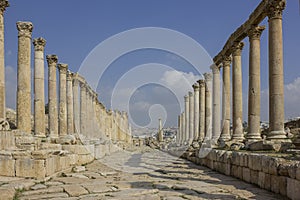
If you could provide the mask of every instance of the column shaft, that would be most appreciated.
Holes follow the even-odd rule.
[[[86,87],[85,83],[80,83],[80,133],[82,134],[86,134],[86,100],[87,102],[86,93]]]
[[[73,108],[74,110],[73,109],[74,117],[74,132],[79,133],[80,131],[80,112],[79,95],[79,81],[75,78],[77,77],[74,77],[73,82],[73,90],[72,88],[73,94],[73,102],[74,106]]]
[[[199,83],[195,83],[193,86],[194,92],[194,137],[193,141],[198,141],[199,135],[199,105],[200,107],[199,102]]]
[[[73,91],[73,82],[72,84],[73,75],[72,73],[68,71],[67,74],[67,131],[68,129],[67,133],[69,134],[73,134],[74,132],[74,102]]]
[[[220,112],[220,71],[219,66],[213,65],[211,68],[213,72],[213,105],[212,112],[213,110],[212,120],[213,118],[212,125],[212,138],[214,143],[216,144],[219,138],[221,132],[221,128],[220,123],[221,123]]]
[[[232,139],[238,141],[243,141],[244,139],[243,126],[243,115],[242,94],[242,73],[241,56],[241,52],[244,45],[244,43],[240,42],[236,42],[233,47],[233,58],[232,73],[233,85],[232,90],[233,98],[232,96],[233,102],[232,101],[233,113],[233,132]]]
[[[223,88],[222,107],[222,131],[220,139],[220,141],[226,141],[230,140],[231,136],[230,131],[230,69],[231,57],[225,57],[223,61]]]
[[[34,48],[35,46],[34,61],[34,129],[35,135],[42,136],[40,137],[44,137],[46,136],[45,129],[45,103],[44,82],[44,48],[46,43],[45,39],[41,38],[38,38],[33,40]]]
[[[194,136],[194,94],[191,92],[189,92],[189,137],[188,139],[189,143],[192,143]]]
[[[57,138],[58,136],[58,121],[57,102],[57,97],[56,78],[56,67],[58,59],[56,55],[47,55],[46,58],[47,58],[48,66],[48,111],[49,109],[48,116],[48,124],[49,134],[51,138]]]
[[[31,22],[17,22],[18,36],[18,72],[17,79],[18,77],[17,86],[17,125],[18,129],[27,133],[31,134],[31,67],[31,37],[33,26]]]
[[[67,135],[67,92],[66,81],[66,77],[68,66],[69,65],[65,64],[59,63],[61,64],[58,64],[59,73],[59,77],[60,81],[59,80],[60,87],[59,92],[60,90],[59,103],[59,135],[62,136]]]
[[[198,141],[201,142],[204,140],[205,136],[205,80],[199,80],[199,88],[200,86],[199,93],[199,99],[200,103],[199,108],[199,136]]]
[[[248,33],[250,45],[249,58],[249,79],[248,102],[248,129],[247,140],[261,140],[260,127],[260,38],[261,34],[265,27],[258,26],[254,26]]]
[[[212,85],[212,74],[210,73],[206,73],[204,74],[205,78],[206,85],[205,90],[205,136],[204,140],[206,141],[210,141],[212,138],[212,101],[211,97]]]
[[[269,8],[268,14],[269,20],[268,25],[269,23],[269,118],[270,122],[269,129],[269,133],[266,139],[275,140],[286,139],[286,134],[284,130],[284,86],[283,63],[283,52],[282,29],[282,12],[285,7],[285,0],[281,0],[279,1],[274,1],[270,3]]]
[[[6,119],[6,109],[5,84],[5,67],[4,48],[4,12],[7,6],[8,8],[9,6],[9,2],[6,0],[2,1],[2,2],[0,6],[0,118]]]
[[[185,125],[184,140],[185,138],[184,142],[187,143],[188,143],[189,137],[189,126],[190,128],[189,121],[189,97],[187,94],[184,98],[185,102]]]

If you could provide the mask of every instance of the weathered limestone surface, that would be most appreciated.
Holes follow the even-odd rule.
[[[31,37],[33,26],[31,22],[17,22],[18,36],[18,71],[17,76],[18,80],[17,89],[17,128],[29,134],[31,133],[31,71],[30,67],[31,63]]]
[[[200,99],[199,94],[199,83],[196,82],[193,86],[194,92],[194,137],[193,141],[198,141],[199,135],[199,113],[200,109],[199,106],[200,106],[199,99]]]
[[[80,133],[83,134],[85,133],[86,129],[86,108],[87,104],[86,103],[87,99],[86,94],[86,87],[85,83],[80,82]]]
[[[162,121],[160,118],[159,120],[158,135],[158,140],[159,142],[163,142],[163,132]]]
[[[68,129],[67,133],[69,134],[73,134],[74,132],[74,106],[73,99],[74,101],[73,94],[73,85],[72,81],[73,75],[69,70],[67,73],[67,131]],[[78,94],[78,86],[77,88],[77,96]],[[75,110],[78,112],[79,114],[79,110]],[[78,96],[77,97],[78,99]]]
[[[220,115],[220,70],[219,66],[213,65],[211,67],[213,74],[213,96],[212,119],[213,119],[212,124],[212,139],[215,144],[216,144],[219,138],[221,132],[221,128],[220,124],[221,120]]]
[[[44,81],[44,52],[44,48],[46,44],[46,40],[42,38],[38,38],[33,40],[34,50],[35,50],[34,63],[34,129],[35,135],[42,137],[46,137],[45,126],[45,102]]]
[[[199,99],[200,103],[199,108],[199,136],[198,141],[201,142],[202,142],[205,136],[205,80],[200,80],[198,81],[200,89],[199,90]]]
[[[184,95],[185,107],[185,125],[184,140],[185,138],[184,142],[187,143],[188,143],[189,137],[189,126],[190,128],[189,121],[189,97],[187,94],[185,97]]]
[[[188,142],[191,143],[192,143],[194,136],[194,96],[193,92],[189,92],[188,95],[189,93],[189,125]]]
[[[79,93],[79,81],[77,79],[77,74],[74,74],[73,79],[73,84],[72,82],[73,89],[72,87],[73,95],[73,100],[74,108],[73,106],[74,116],[74,131],[78,133],[79,131],[80,133],[80,110]]]
[[[206,141],[210,141],[212,137],[212,100],[211,96],[212,88],[212,74],[210,73],[204,73],[206,86],[205,91],[205,136],[204,140]]]
[[[58,138],[58,120],[57,101],[57,93],[56,84],[57,86],[56,79],[56,68],[58,60],[57,56],[55,55],[47,55],[46,57],[48,65],[48,104],[49,112],[48,117],[49,115],[48,124],[49,122],[48,128],[49,126],[49,134],[51,138]]]
[[[68,65],[66,64],[59,63],[57,66],[59,70],[59,77],[60,81],[59,82],[60,87],[59,103],[59,135],[62,136],[66,135],[67,133],[67,88],[66,84],[67,84],[66,78],[67,80],[67,75]]]

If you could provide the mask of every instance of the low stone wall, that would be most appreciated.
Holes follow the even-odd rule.
[[[209,167],[209,168],[229,176],[232,176],[245,181],[256,185],[262,188],[282,195],[294,200],[300,200],[300,161],[289,160],[269,155],[265,155],[257,153],[247,152],[240,152],[221,150],[212,149],[205,158],[199,158],[188,153],[185,153],[181,156],[197,164]],[[178,150],[171,153],[174,154],[178,156]]]

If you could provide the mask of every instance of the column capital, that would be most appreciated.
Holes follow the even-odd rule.
[[[265,30],[265,26],[260,26],[252,25],[248,32],[247,33],[248,36],[250,40],[254,39],[259,40],[263,31]]]
[[[189,97],[192,97],[193,96],[193,92],[189,91],[188,94]]]
[[[198,82],[197,82],[195,83],[194,83],[192,87],[193,87],[194,91],[199,91],[199,89],[200,87]]]
[[[235,56],[241,56],[241,53],[244,46],[244,43],[242,42],[234,42],[233,46],[232,47],[232,55]]]
[[[218,66],[214,64],[209,68],[212,70],[213,74],[219,74],[220,73],[220,69],[219,66]]]
[[[206,82],[212,81],[212,74],[210,73],[204,73],[204,75]]]
[[[189,96],[187,95],[184,96],[184,101],[187,102],[189,101]]]
[[[72,78],[73,82],[73,86],[74,86],[78,87],[79,83],[78,79],[75,77],[74,78],[74,73]]]
[[[85,89],[86,91],[86,83],[84,82],[80,82],[79,80],[79,84],[81,89]]]
[[[60,73],[65,73],[66,75],[68,68],[68,64],[60,63],[56,65],[58,66],[57,67]]]
[[[8,1],[6,0],[0,0],[0,14],[2,15],[6,9],[6,8],[10,6]]]
[[[223,62],[222,60],[223,65],[223,69],[225,67],[230,67],[230,65],[232,61],[232,60],[231,56],[225,56],[227,57],[223,57]]]
[[[33,24],[30,22],[19,21],[16,23],[18,32],[18,37],[26,37],[31,38],[33,28]]]
[[[266,11],[269,19],[279,18],[280,20],[282,17],[282,13],[285,8],[286,4],[286,0],[271,0],[273,1],[269,1]]]
[[[73,77],[73,73],[72,72],[68,70],[67,73],[67,79],[65,80],[69,81],[72,81]]]
[[[46,40],[44,38],[40,37],[39,38],[35,38],[33,41],[33,43],[35,51],[44,51],[44,48],[46,44]]]
[[[58,61],[58,59],[57,55],[47,55],[46,58],[49,66],[52,65],[56,65]]]
[[[196,82],[198,82],[200,87],[206,86],[205,85],[205,80],[203,79],[201,79]]]

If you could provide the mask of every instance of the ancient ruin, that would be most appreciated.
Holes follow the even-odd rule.
[[[0,199],[15,199],[21,195],[21,199],[64,198],[71,197],[113,199],[135,199],[142,195],[142,199],[165,199],[175,191],[187,191],[187,195],[205,194],[207,199],[215,197],[201,190],[201,187],[207,187],[215,190],[228,189],[229,185],[238,188],[244,182],[232,182],[221,181],[223,175],[211,179],[205,168],[197,168],[201,165],[226,175],[234,177],[254,185],[255,194],[267,192],[261,189],[272,191],[264,197],[276,199],[276,194],[295,200],[300,198],[300,163],[299,158],[300,136],[298,126],[297,132],[287,133],[284,126],[284,107],[282,13],[286,5],[286,0],[262,0],[246,22],[233,32],[220,52],[213,58],[214,64],[210,67],[211,71],[204,74],[204,78],[193,84],[193,91],[188,91],[184,97],[184,111],[178,115],[178,129],[175,141],[169,142],[164,138],[162,121],[160,118],[156,141],[132,137],[131,128],[126,111],[108,110],[98,99],[98,94],[81,74],[70,71],[67,64],[60,63],[59,55],[45,53],[47,49],[46,39],[39,37],[32,40],[33,24],[24,20],[16,22],[18,33],[18,54],[16,123],[8,120],[6,116],[4,58],[4,13],[9,4],[8,0],[0,0],[0,152]],[[145,160],[145,169],[155,169],[153,174],[149,173],[127,174],[116,170],[112,172],[108,167],[92,161],[109,156],[120,165],[125,162],[122,158],[127,155],[121,154],[119,150],[134,148],[146,148],[145,144],[162,152],[167,152],[173,164],[167,166],[157,162],[150,161],[137,154],[126,161],[130,163],[130,159]],[[269,113],[270,125],[266,138],[261,134],[260,119],[260,38],[266,27],[259,24],[268,17],[269,65]],[[245,38],[249,39],[250,46],[249,53],[248,129],[246,133],[243,124],[242,80],[242,54]],[[139,184],[147,189],[124,192],[129,188],[134,188],[133,174],[138,177]],[[189,174],[201,174],[197,179],[193,179],[189,189],[180,185],[182,180],[192,179]],[[31,59],[34,55],[34,88],[31,88]],[[242,198],[240,192],[230,189],[230,197]],[[44,85],[45,77],[45,58],[48,66],[48,84]],[[45,108],[45,87],[48,88],[48,103]],[[143,149],[148,157],[153,150]],[[112,183],[115,181],[124,181],[117,186]],[[221,92],[221,71],[223,76],[223,86]],[[34,108],[33,116],[31,110],[32,100]],[[210,180],[202,183],[200,178]],[[6,178],[7,182],[1,181],[2,176]],[[34,48],[33,56],[31,50],[32,43]],[[222,182],[220,186],[216,186],[216,182]],[[9,180],[16,180],[23,183],[17,183]],[[247,186],[240,190],[246,192]],[[157,177],[163,179],[163,181],[157,181]],[[181,171],[173,171],[168,168],[176,169]],[[125,177],[127,182],[120,179]],[[163,185],[168,182],[172,185]],[[221,199],[226,196],[217,196]],[[34,98],[30,98],[33,92]],[[163,154],[154,155],[159,157]]]

